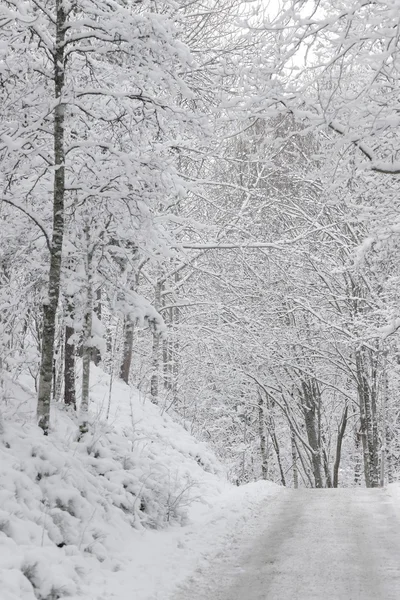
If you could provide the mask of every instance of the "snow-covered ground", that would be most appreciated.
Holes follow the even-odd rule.
[[[94,368],[91,395],[91,431],[78,441],[76,418],[60,406],[53,406],[52,433],[46,438],[34,424],[35,396],[28,381],[6,382],[1,408],[4,419],[0,432],[0,600],[188,600],[284,600],[295,597],[299,600],[399,600],[400,594],[400,484],[392,485],[384,490],[347,489],[331,490],[285,490],[265,481],[234,488],[227,481],[223,468],[206,444],[197,441],[180,425],[122,382],[114,381],[110,395],[110,379],[101,370]]]
[[[0,600],[56,600],[60,598],[95,600],[164,600],[174,595],[181,584],[200,573],[223,554],[234,555],[250,542],[260,524],[260,514],[279,493],[279,487],[263,482],[237,488],[228,484],[223,468],[205,444],[197,441],[180,425],[122,382],[114,381],[111,396],[109,377],[94,367],[91,394],[91,431],[83,440],[77,441],[77,424],[73,416],[60,407],[53,406],[52,433],[46,438],[34,424],[35,398],[28,381],[8,382],[5,386],[6,394],[1,406],[5,424],[0,436]]]
[[[172,600],[400,600],[400,538],[399,501],[394,499],[390,491],[383,489],[343,488],[339,489],[322,489],[282,490],[269,505],[264,507],[259,515],[251,517],[259,523],[259,529],[253,537],[250,544],[245,544],[239,552],[231,552],[228,547],[226,554],[209,563],[203,573],[199,573],[183,586],[181,592],[175,593]]]

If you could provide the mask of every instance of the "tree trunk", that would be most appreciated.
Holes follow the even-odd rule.
[[[330,471],[329,466],[329,462],[327,453],[325,448],[324,447],[322,452],[323,458],[323,462],[325,477],[326,483],[326,487],[328,488],[332,488],[332,480]]]
[[[307,466],[304,459],[300,449],[298,445],[298,443],[296,435],[294,435],[293,440],[297,451],[297,455],[299,459],[300,464],[301,464],[304,475],[308,481],[310,485],[310,487],[314,487],[314,484],[311,473],[311,468]],[[303,476],[302,479],[305,484],[305,480]],[[301,471],[298,471],[300,475],[301,475]]]
[[[76,400],[75,377],[75,345],[73,338],[75,332],[74,327],[67,325],[65,328],[65,347],[64,358],[65,362],[64,369],[64,403],[68,406],[76,410]]]
[[[297,451],[295,441],[295,434],[293,430],[292,426],[290,426],[290,430],[291,448],[292,463],[293,481],[294,489],[298,489],[299,485],[298,476],[297,453]]]
[[[324,483],[322,473],[322,466],[319,430],[318,423],[317,405],[319,400],[319,391],[314,381],[310,381],[308,382],[302,381],[302,406],[306,430],[309,444],[313,451],[311,455],[311,459],[316,489],[324,487]]]
[[[177,404],[178,400],[178,392],[179,388],[178,383],[179,372],[180,356],[180,348],[178,332],[178,328],[180,321],[180,308],[174,307],[172,313],[172,332],[173,338],[171,350],[171,358],[172,362],[171,369],[171,388],[173,399],[174,404]],[[175,282],[179,282],[179,276],[178,273],[175,277]]]
[[[82,393],[80,409],[80,433],[83,434],[88,431],[89,385],[90,387],[90,368],[92,353],[92,337],[93,303],[93,251],[90,247],[90,236],[88,225],[85,229],[85,233],[87,244],[86,267],[86,302],[83,327],[83,341],[82,346],[83,350],[82,363]]]
[[[367,355],[368,350],[362,348],[356,352],[356,360],[357,378],[358,394],[360,409],[360,417],[364,462],[364,470],[366,487],[379,487],[379,456],[376,405],[376,385],[369,385],[367,375],[367,365],[368,361],[372,361],[376,358]],[[374,373],[374,368],[371,372]]]
[[[360,454],[364,454],[362,448],[360,450],[360,440],[362,436],[360,432],[355,429],[355,456],[354,477],[354,481],[355,485],[360,485],[361,483],[362,466],[362,462]]]
[[[123,381],[127,384],[129,384],[129,379],[132,356],[133,347],[134,331],[134,325],[129,315],[126,315],[124,319],[124,337],[123,358],[120,370],[120,376]]]
[[[281,459],[280,450],[278,439],[276,435],[274,418],[272,412],[274,405],[274,400],[271,395],[267,394],[267,419],[266,421],[268,430],[274,450],[280,475],[281,482],[283,486],[286,486],[286,482],[283,468]]]
[[[62,101],[62,96],[64,84],[64,49],[65,23],[66,19],[63,0],[56,0],[56,40],[54,52],[54,78],[56,105],[54,109],[54,171],[53,204],[53,225],[48,286],[48,296],[43,307],[43,320],[42,343],[37,410],[38,424],[47,436],[49,429],[51,395],[52,385],[52,370],[57,310],[59,301],[64,223],[65,170],[64,135],[64,105]]]
[[[63,379],[64,371],[64,367],[65,337],[64,339],[65,331],[61,326],[59,345],[59,355],[58,360],[55,361],[56,369],[54,388],[54,398],[55,402],[61,402],[62,396]]]
[[[66,298],[66,319],[64,343],[65,344],[64,351],[64,403],[76,411],[76,394],[75,371],[75,359],[76,351],[74,337],[75,333],[74,322],[74,301],[72,297],[68,296]]]
[[[159,384],[159,364],[160,342],[160,335],[156,330],[153,333],[152,358],[152,373],[150,383],[150,391],[152,402],[156,404],[158,403]],[[157,311],[160,307],[161,303],[161,297],[162,285],[157,282],[155,289],[155,300],[154,305]]]
[[[260,445],[261,465],[261,469],[262,479],[266,480],[268,477],[268,455],[266,443],[265,419],[264,408],[264,400],[260,389],[258,389],[258,419],[259,437]]]
[[[341,456],[342,444],[346,429],[347,423],[348,409],[348,405],[346,404],[344,412],[342,416],[341,421],[338,428],[338,432],[336,448],[336,453],[333,471],[333,487],[336,488],[338,487],[338,479],[339,471]]]
[[[102,311],[102,300],[101,287],[98,287],[96,291],[96,301],[94,311],[99,321],[101,321]],[[100,350],[96,346],[92,346],[92,360],[97,367],[101,361],[101,355]]]

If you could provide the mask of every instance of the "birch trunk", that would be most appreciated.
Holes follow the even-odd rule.
[[[313,451],[311,456],[311,460],[316,489],[324,487],[322,471],[321,448],[320,443],[318,411],[317,409],[319,401],[319,391],[313,381],[309,382],[302,381],[302,406],[308,441]]]
[[[295,489],[298,489],[299,485],[298,474],[297,455],[297,451],[295,441],[295,434],[291,425],[290,428],[291,448],[292,464],[293,480],[293,484]]]
[[[59,356],[55,363],[56,368],[54,390],[54,398],[55,402],[60,402],[62,398],[64,369],[65,336],[65,330],[61,326],[59,345]]]
[[[368,364],[374,361],[375,357],[368,355],[366,349],[359,349],[356,354],[356,365],[357,373],[358,393],[360,409],[360,419],[364,461],[364,470],[366,487],[379,487],[379,456],[377,420],[376,395],[377,392],[375,368],[371,368],[371,386],[368,381],[368,374],[367,370]]]
[[[94,311],[99,321],[101,321],[102,311],[102,299],[101,286],[96,291],[96,301]],[[98,347],[92,347],[92,360],[97,367],[101,363],[101,355],[100,351]]]
[[[93,251],[90,247],[90,241],[89,228],[86,226],[85,233],[87,244],[86,267],[86,302],[83,329],[83,342],[82,347],[83,351],[82,362],[82,392],[80,410],[80,433],[83,434],[88,431],[88,418],[89,398],[90,376],[90,367],[92,355],[92,332],[93,310]]]
[[[342,416],[341,421],[339,425],[338,430],[336,449],[336,453],[333,471],[333,487],[338,488],[339,467],[340,467],[341,456],[342,444],[346,429],[347,423],[348,409],[348,405],[346,404],[344,412]]]
[[[261,465],[261,469],[262,479],[266,480],[268,477],[268,454],[266,440],[265,420],[264,407],[264,400],[262,394],[260,390],[258,390],[258,417],[259,439],[260,443]]]
[[[75,332],[74,328],[69,325],[65,326],[65,332],[64,371],[64,403],[72,408],[76,411],[76,400],[75,377],[75,344],[73,341],[73,337]]]
[[[156,330],[153,333],[152,358],[152,373],[150,383],[150,392],[152,400],[156,404],[158,403],[159,383],[159,369],[160,339],[160,335]],[[160,307],[161,303],[161,297],[162,285],[157,281],[155,291],[155,300],[154,305],[157,311]]]
[[[134,325],[129,315],[126,315],[124,321],[124,337],[123,358],[120,370],[120,376],[123,381],[127,384],[129,384],[129,380],[132,357],[133,348],[134,330]]]
[[[274,401],[273,396],[267,395],[267,426],[269,434],[276,457],[278,468],[279,469],[281,482],[283,486],[286,486],[285,476],[282,464],[279,444],[278,439],[275,428],[275,423],[272,410],[274,406]]]
[[[54,171],[53,194],[53,224],[47,299],[43,307],[43,320],[42,341],[37,410],[37,421],[46,436],[49,430],[52,383],[52,366],[53,362],[56,319],[60,290],[62,252],[64,229],[65,168],[64,135],[64,106],[62,100],[64,84],[64,45],[66,17],[63,5],[63,0],[56,0],[56,39],[54,51],[54,80],[56,104],[54,111]]]

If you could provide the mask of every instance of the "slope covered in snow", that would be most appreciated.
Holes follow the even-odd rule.
[[[272,484],[259,484],[238,489],[227,484],[223,469],[207,446],[191,437],[186,430],[119,380],[113,383],[110,395],[110,377],[94,367],[91,394],[91,430],[83,439],[77,440],[77,423],[72,415],[59,406],[53,406],[52,433],[46,438],[34,423],[35,398],[28,385],[7,382],[1,407],[4,418],[0,438],[0,587],[2,600],[56,600],[62,598],[137,600],[163,599],[204,560],[209,561],[229,542],[232,527],[239,531],[246,527],[246,513],[276,491]]]

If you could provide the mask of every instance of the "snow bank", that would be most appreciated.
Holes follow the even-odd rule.
[[[138,600],[163,599],[204,560],[212,560],[231,539],[232,528],[239,531],[245,527],[249,509],[276,492],[277,486],[262,484],[234,488],[227,483],[222,467],[206,445],[193,439],[181,426],[121,381],[114,382],[110,397],[110,379],[99,369],[94,369],[91,393],[91,431],[81,440],[77,442],[77,425],[73,416],[60,407],[53,406],[52,433],[46,438],[32,422],[34,396],[27,385],[9,383],[2,407],[4,422],[0,435],[0,600],[57,600],[63,598],[93,600]]]
[[[258,482],[237,488],[232,486],[227,487],[224,492],[204,504],[193,504],[189,510],[190,524],[184,527],[174,528],[159,532],[145,532],[140,539],[132,539],[123,570],[112,574],[105,583],[108,597],[123,600],[173,600],[176,594],[180,597],[189,598],[185,593],[186,586],[191,584],[195,581],[204,579],[204,575],[216,561],[223,562],[226,557],[241,556],[246,547],[250,547],[264,525],[261,521],[270,503],[282,491],[277,485],[267,482]]]

